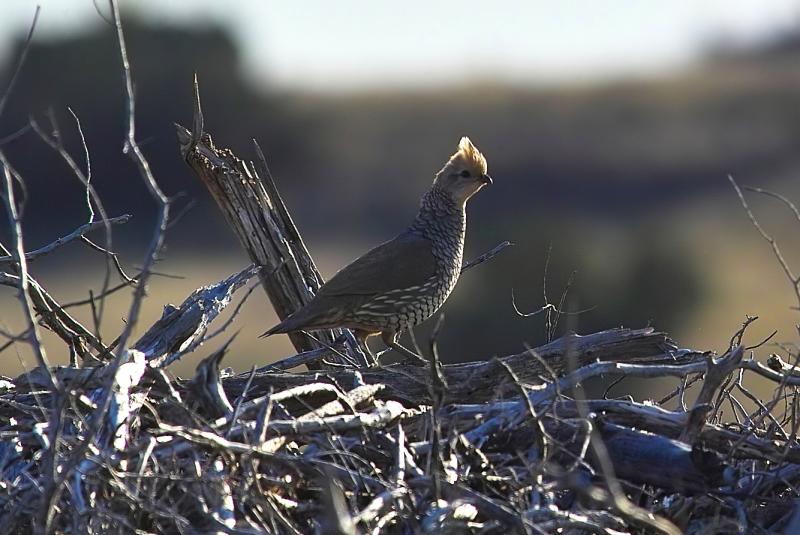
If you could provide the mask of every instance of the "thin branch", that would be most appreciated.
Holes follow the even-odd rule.
[[[785,258],[776,240],[764,230],[749,206],[740,188],[732,176],[730,174],[728,178],[736,193],[750,221],[755,228],[766,242],[769,243],[773,253],[784,273],[789,280],[793,289],[799,308],[800,308],[800,280],[796,277]]]
[[[92,296],[86,299],[81,299],[65,303],[62,307],[64,310],[80,306],[90,305],[93,300],[101,297],[111,295],[136,283],[135,277],[131,282],[125,281],[108,289],[105,293]]]
[[[98,245],[85,236],[81,236],[80,241],[91,249],[105,255],[111,259],[113,265],[120,277],[124,282],[123,287],[135,284],[138,282],[136,278],[130,277],[123,268],[120,262],[118,253],[109,250]],[[109,291],[109,285],[105,279],[99,295],[104,296],[113,293]]]
[[[118,352],[109,368],[108,379],[103,391],[103,396],[94,413],[91,429],[83,443],[73,455],[70,465],[49,487],[44,496],[43,529],[47,534],[51,529],[57,501],[63,489],[63,483],[82,460],[89,445],[93,444],[99,432],[103,427],[114,393],[113,385],[119,369],[129,356],[128,341],[138,321],[146,286],[152,267],[161,248],[169,216],[169,202],[157,184],[147,161],[136,142],[135,133],[135,104],[133,84],[118,4],[117,0],[109,0],[115,25],[116,33],[124,76],[127,107],[127,130],[125,150],[137,166],[140,174],[147,188],[159,207],[157,222],[145,257],[139,282],[135,288],[125,327],[119,337]]]
[[[151,195],[158,205],[159,210],[154,232],[147,250],[138,281],[127,317],[126,327],[120,336],[118,359],[114,362],[114,368],[118,367],[121,363],[120,359],[126,352],[129,337],[138,321],[141,308],[145,293],[146,284],[151,274],[152,267],[162,247],[165,232],[169,217],[169,201],[158,185],[153,175],[148,162],[138,145],[135,135],[135,101],[133,83],[121,19],[117,0],[110,1],[124,77],[127,108],[127,128],[125,151],[138,167],[139,173]],[[106,402],[111,401],[107,397]]]
[[[74,175],[85,188],[88,213],[88,223],[94,222],[95,218],[94,206],[96,206],[102,220],[107,221],[109,218],[102,201],[91,183],[91,162],[88,148],[80,121],[70,108],[68,110],[75,120],[77,130],[83,147],[87,170],[85,175],[64,146],[61,134],[55,117],[51,115],[51,122],[53,130],[51,136],[44,132],[35,120],[30,119],[29,124],[44,142],[59,155]],[[113,246],[112,224],[104,224],[105,232],[106,265],[98,307],[101,320],[105,309],[105,296],[110,285],[110,275],[113,264],[125,278],[116,256],[110,257]],[[100,337],[100,327],[99,322],[96,326],[97,337]],[[86,237],[81,240],[87,241]]]
[[[94,209],[92,205],[91,184],[92,175],[90,154],[88,148],[80,121],[78,117],[72,109],[68,107],[67,110],[74,119],[84,152],[84,156],[86,165],[86,202],[89,215],[89,222],[93,222],[95,219]]]
[[[16,131],[11,133],[4,137],[0,138],[0,147],[10,143],[21,137],[32,129],[28,123],[20,128]]]
[[[127,223],[132,216],[128,214],[108,219],[99,220],[84,224],[65,236],[59,238],[47,245],[33,251],[26,253],[26,260],[30,262],[51,253],[62,246],[84,236],[84,235],[100,228],[104,228],[108,225],[114,225]],[[0,265],[12,263],[16,261],[13,255],[9,256],[0,256]]]
[[[744,186],[745,190],[761,194],[778,200],[787,206],[791,211],[798,222],[800,222],[800,211],[793,202],[786,197],[780,194],[761,188],[748,186]]]
[[[44,347],[42,345],[29,293],[28,267],[24,248],[22,231],[17,209],[11,173],[4,154],[0,151],[0,164],[2,168],[4,191],[4,199],[10,227],[12,231],[14,245],[12,249],[12,254],[18,267],[19,274],[18,285],[18,297],[21,303],[25,320],[25,330],[28,335],[28,341],[33,351],[39,367],[49,380],[51,391],[56,391],[59,387],[57,379],[51,372]]]
[[[511,296],[512,306],[517,316],[525,318],[535,316],[543,312],[555,312],[561,315],[580,315],[594,310],[598,307],[596,305],[576,311],[562,311],[555,305],[548,303],[536,310],[529,312],[522,312],[518,307],[515,300],[515,293],[513,287],[511,290]]]
[[[32,41],[33,36],[41,9],[41,5],[37,5],[35,11],[33,19],[21,53],[19,57],[9,84],[5,92],[0,99],[0,116],[2,116],[4,109],[17,81],[19,75],[26,60]]]
[[[484,253],[477,258],[463,265],[461,272],[462,274],[468,270],[493,258],[506,248],[515,245],[511,242],[506,240],[497,245],[490,250]]]

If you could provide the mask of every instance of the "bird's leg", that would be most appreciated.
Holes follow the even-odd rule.
[[[338,348],[348,353],[352,349],[359,355],[363,354],[366,358],[367,366],[370,366],[370,361],[375,362],[375,357],[370,350],[366,342],[366,335],[361,336],[359,335],[360,331],[354,329],[352,332],[356,339],[356,347],[350,348],[348,341],[348,334],[345,330],[335,338],[331,345],[331,349],[338,352]]]
[[[427,360],[410,350],[397,343],[400,333],[395,331],[384,331],[381,333],[383,342],[390,348],[396,351],[406,357],[406,362],[417,365],[427,365]]]
[[[381,353],[375,355],[369,347],[367,340],[368,337],[374,335],[376,333],[359,329],[353,329],[353,333],[355,336],[360,347],[377,363],[380,357]]]

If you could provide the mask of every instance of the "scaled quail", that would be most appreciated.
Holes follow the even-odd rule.
[[[426,320],[443,304],[453,289],[460,275],[466,225],[465,207],[468,200],[484,186],[492,183],[485,158],[467,137],[462,137],[456,152],[436,175],[431,187],[422,197],[418,214],[409,227],[395,238],[376,247],[346,266],[320,288],[311,301],[266,332],[262,336],[304,330],[315,330],[344,327],[354,330],[356,337],[363,343],[368,336],[380,334],[385,344],[409,358],[422,358],[397,343],[398,336],[405,330]]]

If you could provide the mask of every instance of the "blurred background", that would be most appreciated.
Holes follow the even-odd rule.
[[[800,4],[782,0],[675,2],[423,2],[313,1],[301,2],[141,0],[121,3],[137,96],[137,137],[163,190],[177,199],[175,213],[188,209],[169,229],[166,249],[155,276],[138,333],[158,318],[165,303],[180,303],[194,288],[220,280],[249,263],[206,191],[180,158],[172,122],[190,123],[192,73],[198,72],[207,131],[242,157],[252,158],[251,137],[260,142],[288,206],[322,272],[328,277],[351,259],[403,229],[414,215],[419,197],[464,134],[486,154],[495,183],[471,201],[466,258],[473,258],[505,239],[517,245],[466,274],[446,306],[440,350],[447,361],[482,359],[546,342],[545,317],[519,318],[511,304],[512,289],[522,312],[543,306],[543,289],[554,303],[575,272],[566,305],[591,311],[559,321],[558,334],[568,327],[584,333],[616,326],[654,326],[670,333],[681,346],[723,351],[746,314],[761,316],[747,337],[751,343],[777,329],[776,340],[794,342],[798,318],[791,286],[743,211],[727,177],[800,199]],[[30,116],[49,129],[53,119],[67,148],[83,168],[86,163],[70,108],[79,116],[90,152],[92,179],[110,215],[133,214],[133,221],[115,229],[114,246],[130,273],[140,264],[155,220],[155,207],[131,161],[121,152],[125,125],[123,82],[115,39],[104,1],[45,0],[29,56],[0,122],[1,148],[26,180],[25,235],[29,250],[70,232],[86,220],[85,192],[57,155],[25,127]],[[103,257],[77,243],[31,264],[31,270],[60,302],[82,299],[100,287]],[[293,353],[287,338],[257,339],[276,319],[266,298],[258,289],[241,310],[240,333],[226,362],[240,371]],[[0,18],[0,88],[6,88],[34,13],[32,1],[5,0]],[[777,200],[749,195],[763,226],[782,243],[789,261],[800,267],[797,246],[800,224]],[[101,332],[112,340],[123,326],[130,296],[127,290],[112,298]],[[13,289],[0,287],[0,328],[18,330],[22,324]],[[0,373],[14,375],[34,362],[19,345],[0,353]],[[216,340],[173,368],[184,376],[223,340]],[[48,335],[51,361],[67,362],[63,347]],[[90,312],[85,306],[72,311],[90,326]],[[2,243],[10,242],[6,222],[0,225]],[[429,324],[417,330],[425,341]]]

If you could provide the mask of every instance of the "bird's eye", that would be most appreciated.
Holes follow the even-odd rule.
[[[464,170],[460,172],[460,176],[464,178],[466,178],[470,177],[470,173],[468,170]]]

